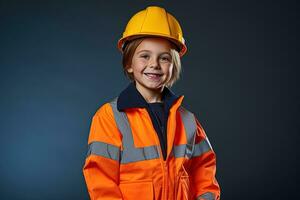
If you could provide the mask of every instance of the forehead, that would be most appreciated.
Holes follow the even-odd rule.
[[[143,40],[139,45],[136,50],[136,52],[143,50],[154,51],[168,51],[168,53],[171,49],[171,43],[167,39],[156,37],[152,37],[154,38],[147,38],[143,39]]]

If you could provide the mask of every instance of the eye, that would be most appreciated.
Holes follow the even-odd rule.
[[[149,59],[150,56],[147,54],[142,54],[140,57],[145,59]]]
[[[171,62],[171,57],[169,56],[161,56],[160,59],[162,62]]]

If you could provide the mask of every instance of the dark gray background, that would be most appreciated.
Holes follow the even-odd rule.
[[[128,81],[123,75],[121,68],[121,55],[116,48],[116,44],[121,35],[128,20],[133,14],[149,5],[159,5],[164,7],[178,19],[182,26],[189,51],[182,60],[183,66],[182,78],[172,89],[176,94],[185,94],[184,105],[195,113],[206,131],[217,155],[217,177],[222,190],[222,199],[297,199],[299,176],[299,80],[298,47],[299,7],[295,1],[167,1],[163,3],[151,1],[0,1],[0,87],[1,91],[0,110],[0,153],[0,199],[19,200],[32,200],[89,199],[82,172],[87,146],[87,141],[91,117],[102,104],[119,94],[127,85]]]

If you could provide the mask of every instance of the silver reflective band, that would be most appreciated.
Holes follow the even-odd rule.
[[[183,145],[178,145],[174,146],[172,152],[175,158],[186,157],[186,158],[190,158],[192,157],[193,149],[193,145],[187,144],[181,144]]]
[[[183,145],[177,145],[173,147],[173,151],[172,152],[175,158],[184,157],[185,157],[186,153],[186,144],[181,144]]]
[[[120,162],[123,164],[140,161],[160,158],[158,149],[159,147],[155,145],[141,148],[136,148],[134,145],[132,130],[131,129],[126,113],[118,111],[117,106],[117,98],[114,99],[114,100],[110,102],[114,115],[114,118],[118,127],[119,131],[121,132],[123,136],[122,143],[123,147],[123,151],[121,153]]]
[[[183,107],[181,106],[179,110],[181,115],[182,121],[183,122],[187,138],[187,144],[175,146],[174,149],[174,156],[177,157],[184,157],[191,158],[193,157],[200,156],[204,153],[212,149],[210,144],[208,140],[208,138],[206,138],[197,144],[195,144],[195,140],[197,128],[197,126],[194,114],[187,110]]]
[[[182,105],[181,107],[180,105],[179,110],[184,127],[186,133],[187,143],[188,144],[193,145],[195,141],[196,131],[197,127],[194,115],[190,111],[186,110]]]
[[[193,145],[185,144],[174,146],[173,153],[175,158],[183,157],[190,158],[200,156],[205,153],[211,150],[211,148],[207,140],[208,139],[205,139],[203,140],[197,144]]]
[[[91,142],[93,143],[89,144],[88,150],[87,157],[92,154],[100,156],[114,160],[119,161],[120,155],[120,149],[116,146],[109,144],[101,142]]]
[[[210,192],[207,192],[197,197],[196,200],[215,200],[215,195],[214,194]]]
[[[121,163],[123,164],[140,161],[155,159],[159,158],[159,154],[157,150],[158,147],[156,146],[147,146],[149,147],[139,148],[135,148],[133,151],[132,149],[130,150],[128,149],[127,151],[125,150],[121,152]]]
[[[180,145],[174,146],[173,150],[174,155],[176,158],[183,157],[191,158],[192,156],[195,141],[196,131],[197,127],[195,119],[194,114],[187,110],[182,106],[180,106],[179,109],[180,114],[182,122],[183,123],[186,135],[187,144]]]
[[[192,156],[193,157],[200,156],[206,152],[211,151],[209,150],[213,150],[212,149],[209,142],[207,138],[206,138],[197,144],[195,144],[194,149]]]

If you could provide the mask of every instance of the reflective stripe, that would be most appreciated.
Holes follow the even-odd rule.
[[[203,140],[197,144],[196,144],[192,147],[188,145],[190,144],[185,144],[174,146],[173,153],[176,158],[182,157],[186,157],[188,158],[200,156],[205,153],[211,150],[211,148],[207,140],[205,140],[207,139]],[[189,153],[191,148],[192,150],[193,148],[192,154]]]
[[[91,155],[92,154],[100,156],[114,160],[119,161],[120,155],[120,149],[116,146],[109,144],[101,142],[91,142],[93,143],[89,144],[87,156]]]
[[[197,127],[194,115],[190,112],[181,106],[180,106],[179,110],[181,117],[182,121],[184,125],[185,130],[187,138],[187,144],[191,144],[192,145],[194,143],[196,134],[195,134]]]
[[[214,193],[208,192],[205,193],[201,195],[196,198],[198,200],[215,200],[215,196]]]
[[[123,151],[121,151],[121,163],[123,164],[140,161],[154,159],[159,158],[158,146],[156,145],[140,148],[136,148],[134,145],[132,130],[131,129],[126,113],[118,111],[117,106],[117,98],[114,99],[114,100],[110,102],[114,114],[114,118],[119,129],[123,136],[122,143],[123,147]]]
[[[183,145],[176,145],[173,147],[173,151],[172,152],[175,158],[184,157],[185,157],[186,148],[186,144],[181,144]]]
[[[181,144],[183,145],[176,145],[173,147],[173,151],[172,152],[175,158],[176,158],[182,157],[191,158],[193,154],[192,155],[193,149],[193,145],[185,144]]]
[[[207,138],[206,138],[197,144],[195,144],[194,149],[192,156],[193,157],[200,156],[206,152],[211,150],[212,149],[209,142]]]
[[[194,150],[194,146],[196,133],[196,127],[197,129],[195,118],[193,114],[181,106],[180,106],[179,110],[180,114],[184,127],[186,135],[187,143],[188,144],[185,144],[174,146],[173,152],[175,157],[177,158],[180,157],[184,157],[191,158]]]
[[[194,147],[196,132],[197,127],[194,115],[190,112],[181,106],[180,106],[179,110],[183,124],[184,124],[185,132],[186,132],[187,144],[182,147],[182,145],[175,147],[174,150],[175,157],[183,157],[191,158],[194,150]],[[183,152],[182,152],[185,146],[185,151],[183,156],[182,156]],[[179,153],[178,151],[179,149]]]
[[[157,146],[150,146],[142,148],[137,148],[131,149],[127,148],[127,150],[123,149],[125,150],[121,152],[121,163],[123,164],[140,161],[147,160],[155,159],[159,158],[159,154],[157,150]]]
[[[181,106],[179,110],[180,112],[181,118],[184,125],[185,131],[186,132],[187,144],[180,145],[176,146],[174,146],[173,152],[175,157],[185,157],[189,158],[193,157],[200,156],[204,153],[212,149],[207,137],[203,140],[197,144],[195,144],[195,141],[197,126],[196,122],[195,117],[192,113]]]

